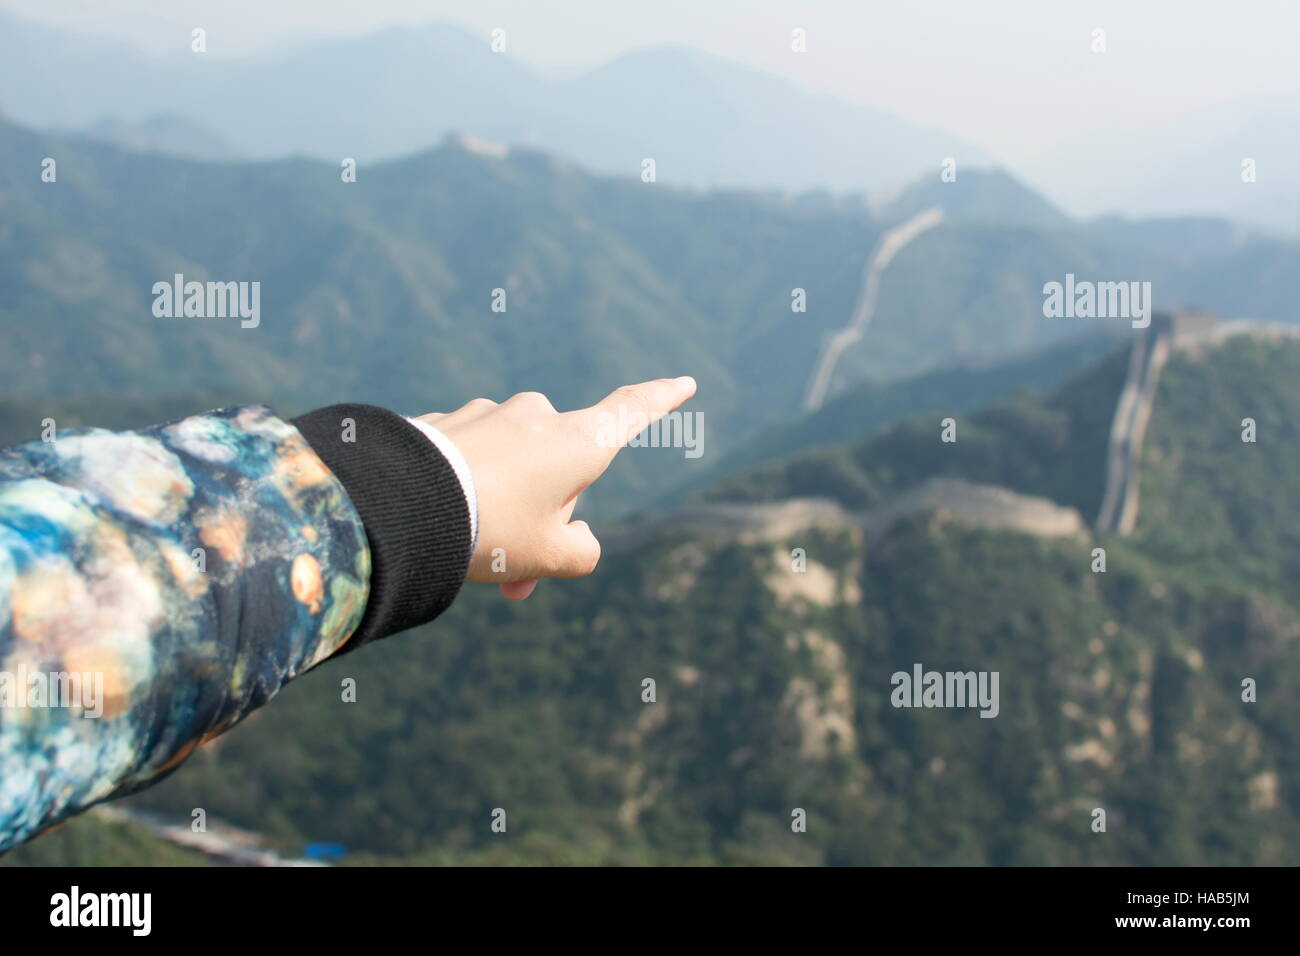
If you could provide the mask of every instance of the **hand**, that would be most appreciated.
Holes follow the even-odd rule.
[[[601,547],[585,521],[570,521],[578,496],[605,471],[621,447],[649,425],[693,396],[697,384],[689,377],[648,382],[619,388],[594,407],[563,413],[557,412],[546,397],[536,392],[519,393],[501,404],[480,397],[449,414],[432,413],[419,418],[441,430],[460,450],[469,465],[478,500],[479,521],[477,545],[468,570],[470,581],[499,582],[504,596],[521,601],[530,595],[541,577],[581,577],[592,572],[599,561]]]

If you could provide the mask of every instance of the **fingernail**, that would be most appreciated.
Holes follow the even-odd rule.
[[[692,376],[682,376],[675,379],[676,383],[684,387],[695,388],[696,383]]]

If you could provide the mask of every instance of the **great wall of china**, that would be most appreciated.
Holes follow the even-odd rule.
[[[856,527],[878,536],[896,520],[909,513],[936,511],[966,526],[1019,531],[1047,538],[1086,534],[1087,522],[1079,512],[1043,498],[956,479],[932,478],[865,512],[851,512],[828,500],[806,498],[755,504],[727,503],[692,505],[608,532],[604,537],[607,554],[631,550],[652,535],[678,529],[699,536],[732,538],[745,542],[780,540],[805,529]],[[1136,525],[1139,503],[1140,463],[1147,428],[1154,410],[1161,373],[1170,358],[1179,353],[1195,354],[1243,335],[1266,341],[1300,339],[1300,326],[1243,319],[1218,322],[1206,312],[1188,310],[1154,315],[1149,327],[1132,341],[1126,379],[1117,399],[1109,437],[1102,503],[1095,522],[1096,530],[1128,535]]]
[[[1135,339],[1131,347],[1127,377],[1118,399],[1109,437],[1105,489],[1096,524],[1098,530],[1128,535],[1136,527],[1139,503],[1140,461],[1147,428],[1154,409],[1160,375],[1172,354],[1193,353],[1218,346],[1232,338],[1244,335],[1267,341],[1300,338],[1300,326],[1240,319],[1218,322],[1207,312],[1186,310],[1168,314],[1156,314],[1144,334]]]

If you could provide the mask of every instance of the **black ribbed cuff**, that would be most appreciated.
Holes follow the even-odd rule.
[[[361,624],[336,656],[386,636],[430,621],[449,607],[467,576],[471,546],[471,527],[468,503],[456,472],[428,437],[402,416],[374,405],[339,404],[312,411],[291,421],[342,484],[362,519],[370,548],[372,566],[368,602]],[[353,419],[352,441],[344,441],[346,419]]]

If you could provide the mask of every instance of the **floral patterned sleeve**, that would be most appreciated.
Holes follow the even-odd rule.
[[[342,484],[297,428],[260,406],[244,406],[195,416],[139,432],[76,429],[0,452],[0,852],[110,796],[138,790],[180,764],[199,743],[228,729],[274,696],[285,683],[336,653],[362,621],[371,584],[371,551],[361,516]]]

